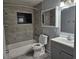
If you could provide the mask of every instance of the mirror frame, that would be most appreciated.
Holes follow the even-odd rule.
[[[43,19],[42,18],[42,14],[51,10],[54,9],[54,8],[49,8],[51,9],[42,10],[41,13],[41,23],[42,27],[57,27],[57,21],[55,16],[55,26],[45,25],[44,25],[42,21]],[[55,14],[56,16],[56,11]],[[56,9],[56,6],[55,8]]]
[[[58,25],[59,28],[60,36],[64,36],[65,37],[70,36],[74,37],[74,33],[73,33],[61,32],[61,17],[60,14],[61,16],[61,11],[66,8],[73,7],[71,6],[76,6],[76,4],[71,4],[71,5],[63,8],[59,6],[58,7],[59,11],[58,9],[59,14],[58,17],[60,17],[59,20],[59,24],[58,22],[59,26]]]

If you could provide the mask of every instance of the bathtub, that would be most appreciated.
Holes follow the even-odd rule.
[[[9,54],[8,52],[9,56],[10,59],[16,57],[17,57],[21,55],[25,54],[32,48],[32,44],[35,43],[35,40],[27,40],[29,41],[24,41],[12,44],[8,45]]]

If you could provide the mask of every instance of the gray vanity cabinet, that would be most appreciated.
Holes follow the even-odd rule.
[[[61,59],[72,59],[74,58],[70,55],[66,53],[61,51],[60,56],[61,54]]]
[[[69,47],[68,47],[57,42],[51,41],[51,59],[73,59],[73,48]]]
[[[61,58],[60,54],[60,50],[56,49],[58,48],[53,48],[51,54],[52,52],[51,57],[51,59],[57,59]]]

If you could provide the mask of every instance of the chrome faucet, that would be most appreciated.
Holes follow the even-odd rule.
[[[67,38],[68,40],[72,40],[71,37],[71,35],[68,35]]]

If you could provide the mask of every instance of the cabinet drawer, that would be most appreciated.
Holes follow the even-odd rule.
[[[61,59],[73,59],[73,56],[70,55],[62,51],[61,50],[60,56],[61,54]]]
[[[52,49],[51,58],[54,59],[73,59],[73,56],[62,50],[58,49],[54,47]]]
[[[61,52],[61,50],[55,47],[52,47],[51,52],[53,54],[57,54]]]
[[[69,54],[73,55],[73,50],[74,48],[69,47],[60,43],[53,41],[51,41],[51,46],[53,50],[54,46],[56,48],[64,51],[68,53]]]

